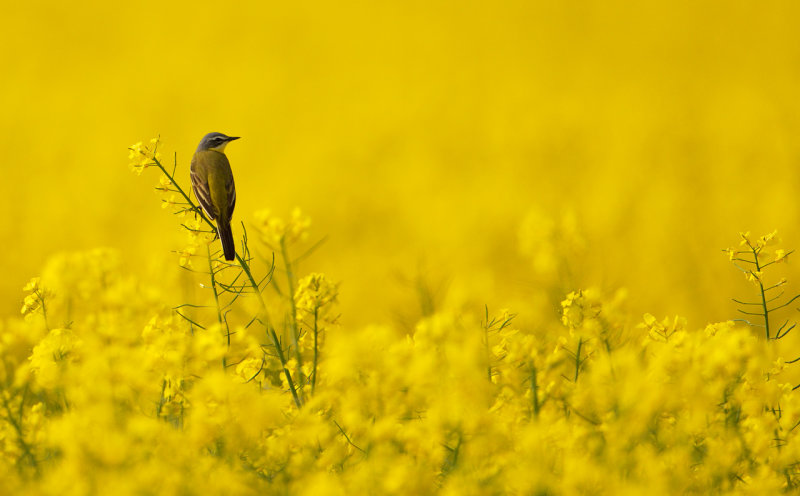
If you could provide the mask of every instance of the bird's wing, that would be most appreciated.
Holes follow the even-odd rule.
[[[195,162],[195,158],[193,157],[191,165],[191,170],[190,174],[193,191],[200,205],[208,217],[213,221],[216,217],[215,210],[211,201],[207,179],[207,178],[201,176],[198,168],[196,171]]]
[[[236,202],[236,190],[234,180],[232,175],[231,175],[227,184],[226,185],[228,193],[229,202],[228,215],[228,219],[229,221],[232,217]]]

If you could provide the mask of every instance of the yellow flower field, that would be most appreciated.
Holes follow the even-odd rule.
[[[527,2],[164,3],[148,1],[118,4],[28,2],[5,10],[1,132],[5,138],[0,235],[7,252],[0,289],[0,494],[62,495],[149,494],[757,494],[797,492],[800,482],[800,336],[797,332],[800,280],[794,249],[800,246],[800,99],[800,44],[795,3]],[[226,149],[236,181],[237,201],[232,223],[238,258],[225,262],[215,230],[191,193],[188,164],[200,138],[212,130],[243,137]]]

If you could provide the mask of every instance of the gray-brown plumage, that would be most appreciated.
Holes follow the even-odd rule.
[[[230,224],[236,200],[236,194],[233,176],[230,164],[224,152],[224,148],[229,142],[240,138],[232,137],[217,132],[207,134],[201,141],[191,161],[191,179],[193,191],[200,205],[208,217],[217,222],[217,232],[222,244],[225,259],[229,261],[235,259],[235,246]]]

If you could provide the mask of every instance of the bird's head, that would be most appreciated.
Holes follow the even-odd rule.
[[[233,137],[217,132],[213,132],[204,136],[198,146],[197,151],[212,150],[220,152],[224,152],[226,145],[230,142],[240,138],[238,137]]]

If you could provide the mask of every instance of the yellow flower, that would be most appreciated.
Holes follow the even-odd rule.
[[[260,234],[262,242],[272,249],[276,251],[280,249],[282,243],[286,245],[290,245],[298,241],[304,240],[307,236],[307,231],[311,222],[309,217],[304,215],[299,208],[295,208],[292,212],[289,221],[285,221],[282,219],[273,215],[269,209],[262,210],[255,213],[256,227]]]
[[[68,329],[54,329],[41,341],[34,347],[31,355],[29,358],[31,369],[35,374],[37,381],[42,387],[49,388],[56,385],[60,371],[60,363],[69,357],[70,353],[76,345],[77,341],[72,331]]]
[[[654,341],[667,342],[675,334],[684,330],[687,322],[684,318],[677,316],[671,319],[668,317],[659,322],[652,314],[646,313],[643,317],[643,322],[636,327],[648,330],[648,338]]]
[[[189,246],[181,250],[180,249],[177,253],[179,257],[179,264],[181,267],[185,267],[192,268],[192,263],[191,258],[195,255],[196,249],[194,246]]]
[[[758,247],[760,248],[771,245],[778,242],[777,235],[778,230],[775,230],[765,235],[761,236],[757,242]]]
[[[46,291],[41,286],[41,282],[39,277],[34,277],[24,286],[23,290],[31,293],[26,295],[23,301],[23,305],[20,313],[27,317],[41,308],[44,302]]]
[[[159,185],[155,189],[161,192],[164,193],[171,191],[172,181],[165,175],[161,175],[159,179]]]
[[[602,305],[599,300],[599,296],[596,291],[592,290],[584,291],[570,292],[561,303],[562,309],[562,313],[561,320],[563,325],[571,329],[574,329],[582,326],[585,320],[594,319],[600,314]]]
[[[749,231],[745,232],[740,232],[739,234],[742,239],[740,242],[741,247],[742,246],[750,246],[751,244],[749,239],[750,235]]]
[[[177,251],[180,266],[192,268],[192,259],[198,252],[202,254],[205,250],[199,250],[213,240],[213,235],[211,231],[204,229],[205,224],[200,218],[195,216],[184,222],[183,227],[188,231],[188,244],[182,249]]]
[[[295,295],[297,309],[310,313],[318,312],[323,307],[335,302],[338,294],[338,285],[329,281],[324,274],[312,273],[299,281],[298,288]]]
[[[175,198],[176,198],[174,194],[172,194],[167,198],[162,199],[162,203],[161,207],[164,208],[174,205],[177,203]]]
[[[132,171],[138,175],[140,175],[144,168],[142,161],[142,157],[144,156],[144,152],[142,150],[142,142],[137,142],[129,147],[129,156],[130,164]]]
[[[754,271],[750,270],[745,273],[745,276],[748,281],[758,284],[762,282],[763,272],[761,271]]]
[[[39,290],[40,288],[40,278],[38,277],[34,277],[23,287],[23,291],[34,292]]]
[[[159,138],[152,138],[149,145],[143,145],[141,141],[134,144],[129,147],[129,154],[130,166],[133,172],[140,175],[145,168],[155,165],[155,160],[160,159],[160,153],[157,152],[157,148],[159,143]]]
[[[236,365],[235,372],[241,382],[247,382],[253,380],[263,369],[265,364],[263,359],[257,358],[247,358]]]

